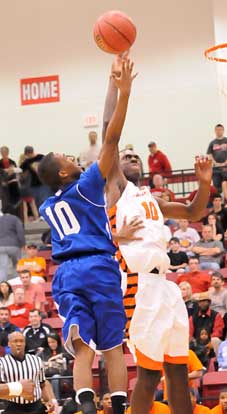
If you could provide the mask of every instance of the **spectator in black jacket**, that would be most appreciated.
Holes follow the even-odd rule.
[[[213,347],[211,341],[211,336],[207,329],[203,328],[199,331],[199,335],[198,339],[191,341],[190,345],[190,349],[192,349],[196,354],[205,368],[208,368],[210,359],[214,357],[215,357],[215,355]]]
[[[45,348],[48,347],[47,338],[48,335],[52,330],[51,326],[47,324],[42,323],[40,312],[40,311],[36,309],[32,309],[29,313],[29,318],[30,324],[24,328],[24,329],[23,333],[26,339],[26,352],[34,354],[38,354],[44,351]]]
[[[8,341],[8,335],[16,331],[20,331],[20,329],[15,325],[10,323],[10,313],[7,307],[0,307],[0,346],[3,347],[4,347],[5,353],[8,353],[9,352]]]
[[[219,345],[221,341],[223,335],[224,323],[222,318],[220,314],[210,308],[211,300],[208,292],[200,293],[197,299],[198,301],[198,311],[194,313],[194,315],[189,318],[190,334],[190,338],[198,339],[202,328],[205,328],[211,337],[211,341],[215,354],[217,355]]]

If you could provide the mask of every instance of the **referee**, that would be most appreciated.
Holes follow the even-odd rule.
[[[12,353],[0,358],[0,379],[1,383],[14,383],[10,385],[12,390],[11,395],[17,395],[16,397],[12,397],[7,403],[7,407],[3,413],[6,414],[23,414],[27,413],[34,414],[43,414],[47,411],[54,413],[55,402],[52,398],[49,385],[46,381],[42,362],[40,358],[34,355],[25,354],[25,340],[24,335],[20,332],[14,332],[9,335],[9,345]],[[30,380],[35,384],[33,400],[28,400],[23,397],[20,381],[24,380]],[[42,397],[45,402],[44,405],[41,401]]]

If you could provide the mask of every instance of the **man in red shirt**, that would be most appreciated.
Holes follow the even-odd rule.
[[[198,310],[189,319],[189,323],[190,337],[193,338],[198,339],[201,329],[206,329],[211,336],[211,343],[214,349],[215,354],[217,355],[219,346],[223,335],[224,323],[222,318],[220,314],[210,308],[211,301],[208,292],[204,292],[199,294],[198,301]]]
[[[188,282],[191,286],[193,294],[197,293],[206,292],[210,287],[211,281],[211,277],[208,272],[200,270],[199,259],[196,257],[190,257],[188,260],[188,264],[189,272],[185,273],[178,277],[177,282],[178,286],[181,282],[185,281]]]
[[[165,154],[158,150],[156,143],[152,141],[148,145],[148,146],[150,153],[148,160],[149,171],[151,174],[160,173],[170,173],[164,175],[170,175],[172,168],[170,162]]]
[[[29,312],[34,306],[34,304],[26,303],[25,300],[25,293],[23,288],[22,287],[18,287],[14,292],[14,304],[10,305],[8,308],[10,311],[11,316],[10,318],[10,322],[18,327],[22,329],[29,324]]]
[[[168,193],[170,197],[170,201],[174,201],[175,199],[175,194],[169,189],[165,187],[164,186],[164,181],[163,177],[159,174],[155,174],[152,179],[152,180],[154,187],[150,190],[153,196],[158,197],[162,197],[163,192],[164,193]]]

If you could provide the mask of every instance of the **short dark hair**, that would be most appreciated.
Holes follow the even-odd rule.
[[[102,401],[104,396],[107,394],[110,394],[110,390],[109,389],[105,389],[100,395],[100,401]]]
[[[18,272],[20,274],[18,275],[30,273],[29,274],[31,277],[31,274],[30,270],[26,269],[24,269]]]
[[[188,259],[188,263],[192,260],[197,260],[199,263],[199,256],[197,255],[193,255],[195,256],[190,256]]]
[[[41,181],[55,191],[57,191],[61,185],[61,180],[59,174],[60,169],[60,165],[53,152],[50,152],[42,159],[38,166],[38,174]]]
[[[222,272],[214,271],[211,273],[211,277],[216,277],[222,280],[223,282],[224,280],[224,276],[220,273]]]
[[[220,193],[216,193],[213,197],[213,199],[217,198],[221,198],[222,200],[222,197]]]
[[[30,310],[29,309],[29,313],[39,312],[38,313],[40,317],[41,315],[41,313],[39,309],[34,308]]]
[[[2,306],[1,308],[0,306],[0,312],[1,310],[10,312],[10,310],[6,307]]]
[[[172,237],[169,242],[170,244],[172,241],[180,244],[180,242],[179,238],[175,237]]]
[[[216,128],[220,127],[224,129],[224,128],[223,124],[219,124],[221,123],[218,124],[214,127]]]

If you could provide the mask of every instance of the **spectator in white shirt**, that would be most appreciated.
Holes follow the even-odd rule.
[[[89,148],[80,154],[80,163],[82,167],[86,169],[94,162],[98,159],[99,151],[100,153],[100,148],[97,143],[97,133],[94,131],[90,131],[88,136],[90,144]]]
[[[179,219],[179,228],[178,230],[174,232],[174,237],[177,237],[180,241],[181,251],[185,251],[188,255],[192,255],[192,251],[191,250],[195,243],[199,241],[200,237],[197,231],[193,228],[189,227],[189,221],[185,219],[181,219],[180,221]]]
[[[215,311],[220,313],[223,317],[227,310],[227,290],[224,286],[224,279],[223,275],[219,272],[218,271],[214,271],[213,273],[212,271],[211,284],[210,294],[211,302],[211,309],[215,310]]]

